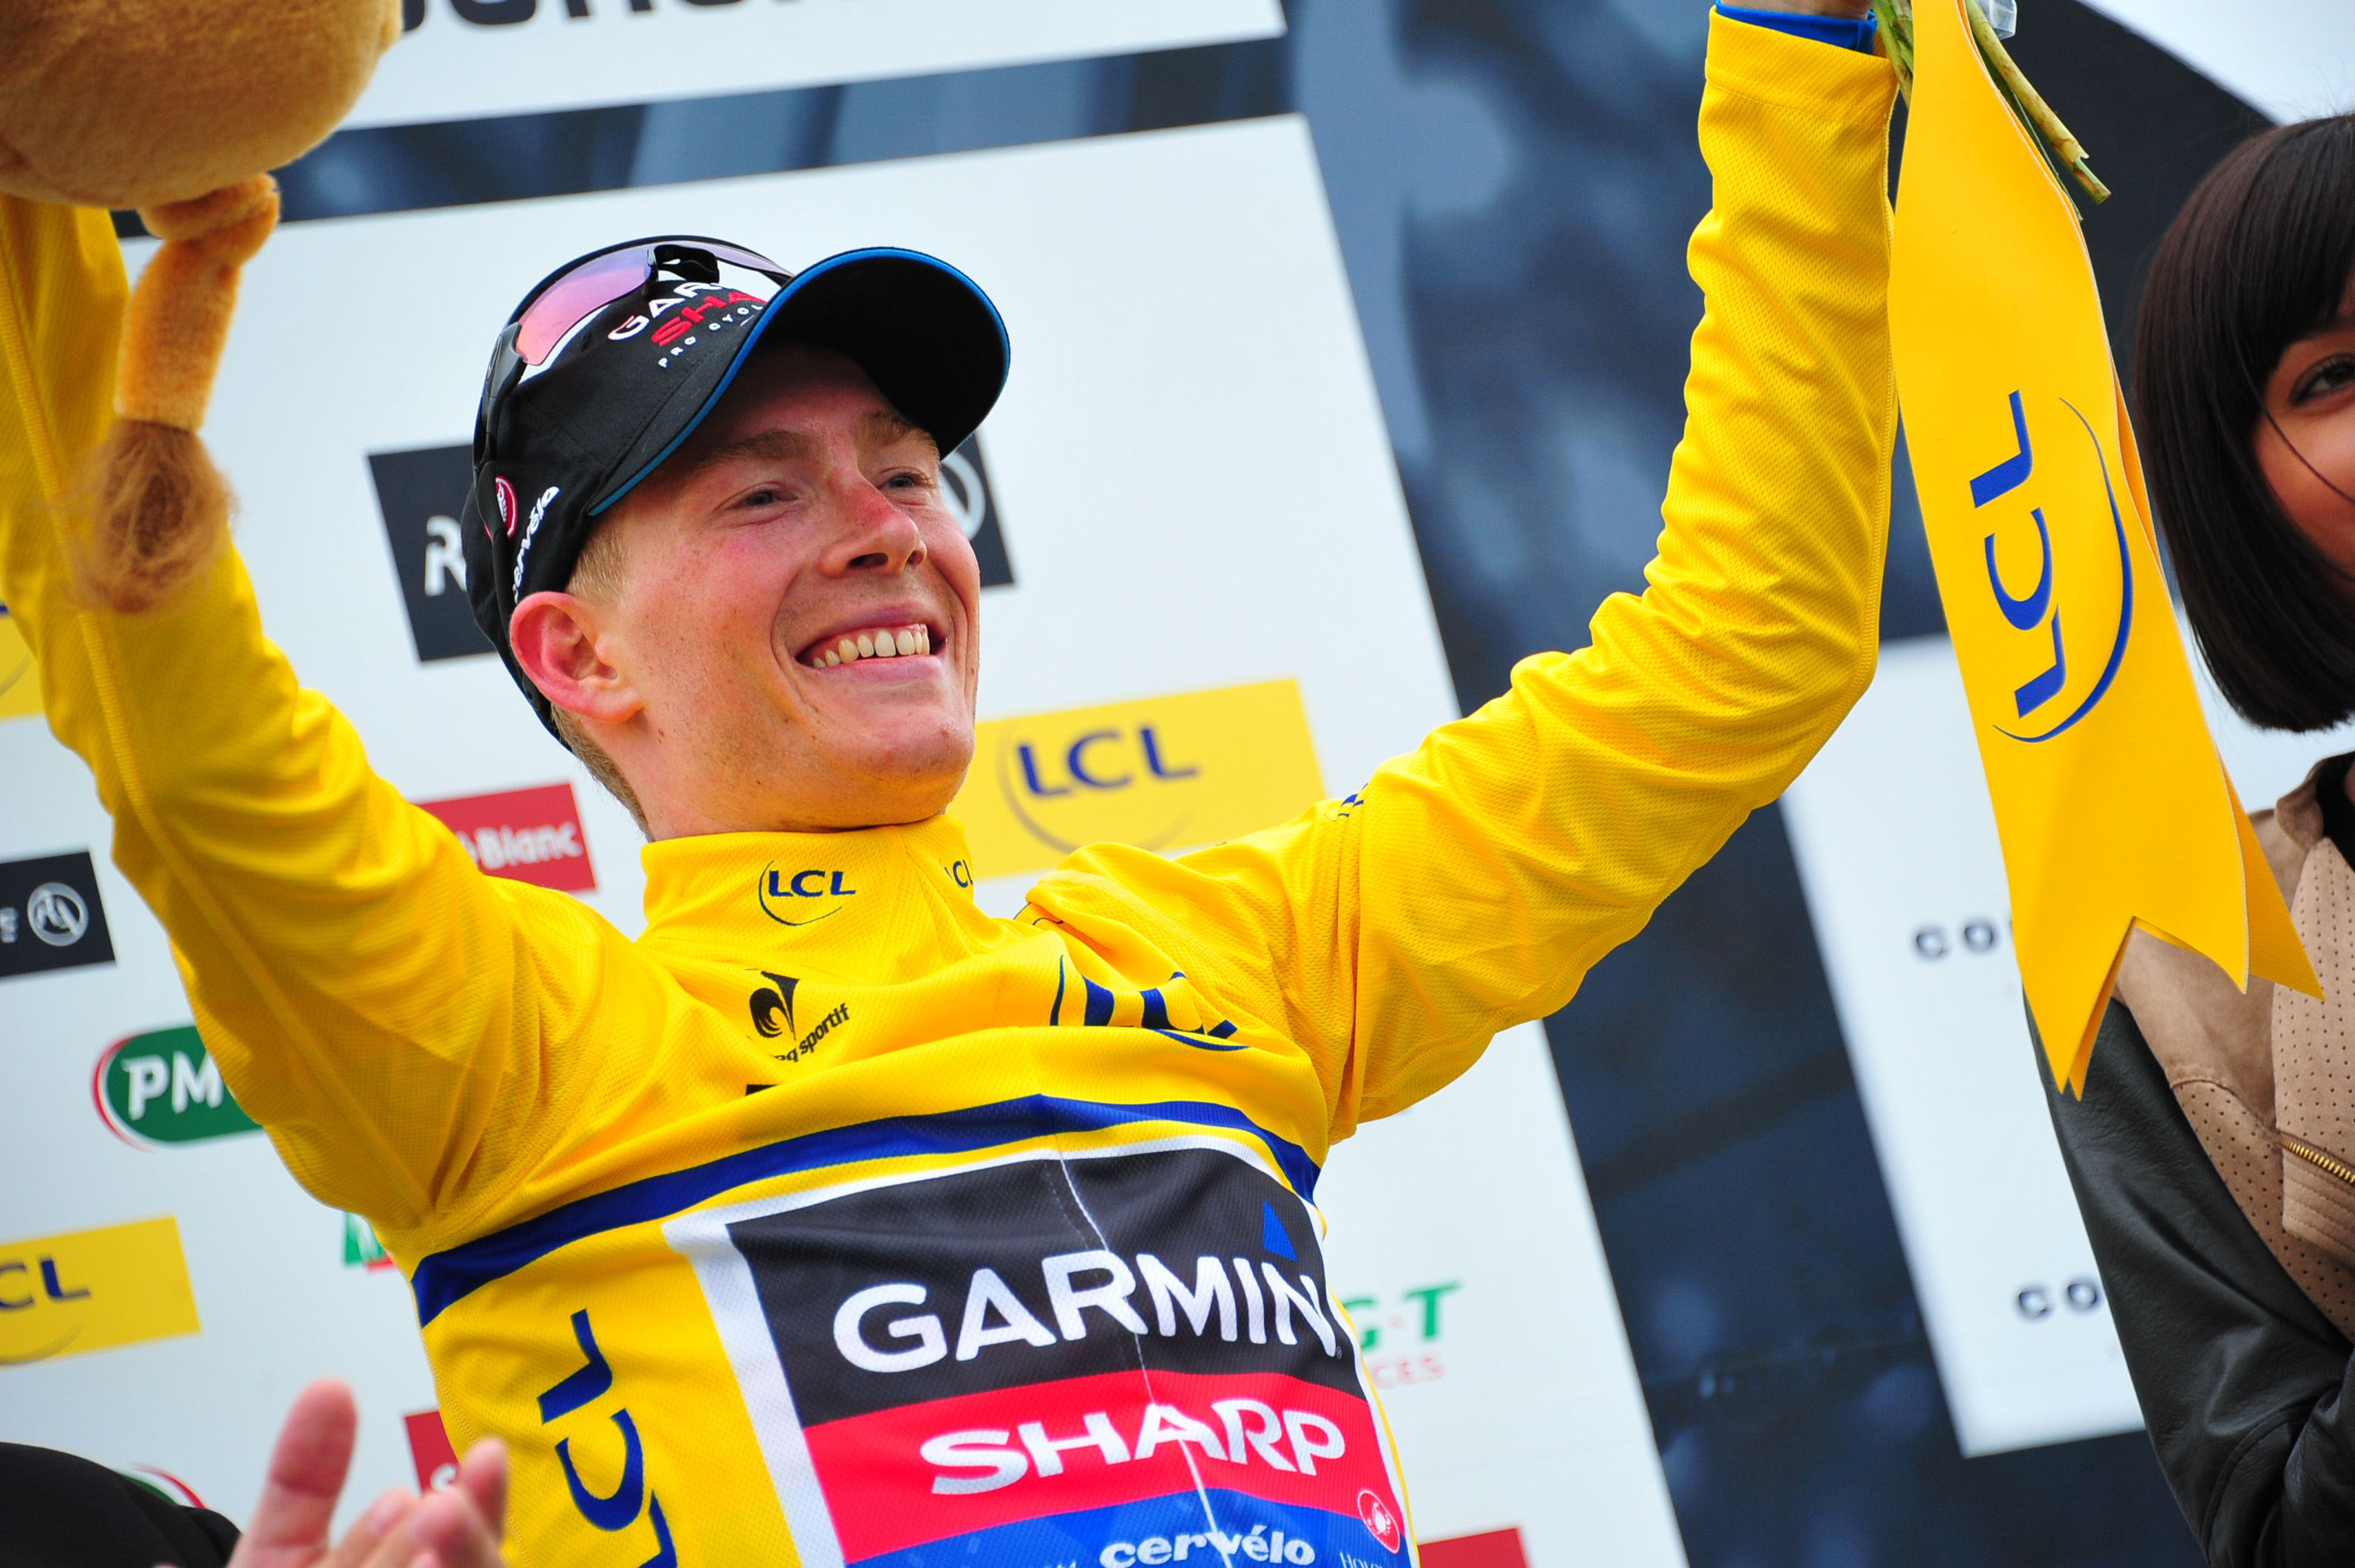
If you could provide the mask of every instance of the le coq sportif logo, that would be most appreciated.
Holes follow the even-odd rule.
[[[460,520],[472,474],[471,448],[462,444],[371,453],[368,459],[418,659],[423,663],[494,652],[474,620],[467,593],[467,571]],[[986,457],[977,435],[943,459],[942,497],[962,526],[976,554],[983,588],[1007,586],[1015,581]]]

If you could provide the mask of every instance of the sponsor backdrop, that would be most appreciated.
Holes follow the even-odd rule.
[[[1577,642],[1603,594],[1636,585],[1652,544],[1696,301],[1680,254],[1708,190],[1691,140],[1705,9],[1697,0],[407,0],[407,32],[346,131],[283,175],[290,222],[253,266],[207,436],[245,503],[240,531],[272,634],[368,738],[372,762],[493,873],[565,891],[634,931],[642,880],[630,821],[531,721],[467,615],[456,520],[488,334],[520,291],[562,258],[625,233],[689,230],[736,236],[795,265],[855,243],[908,243],[952,257],[993,291],[1015,331],[1014,378],[1002,408],[946,468],[987,582],[980,749],[964,796],[977,898],[1002,912],[1070,846],[1103,836],[1177,850],[1284,817],[1501,688],[1514,657]],[[1760,816],[1552,1020],[1503,1036],[1462,1083],[1337,1149],[1324,1186],[1327,1256],[1400,1441],[1413,1529],[1435,1568],[1542,1564],[2192,1563],[2197,1555],[2157,1476],[2038,1095],[1986,802],[1902,473],[1880,682],[1781,808]],[[364,1407],[353,1508],[384,1485],[446,1482],[453,1463],[405,1287],[365,1223],[303,1195],[229,1093],[197,1033],[161,931],[104,857],[109,832],[85,770],[39,724],[37,674],[0,609],[0,1438],[69,1447],[238,1516],[250,1506],[277,1417],[308,1377],[348,1378]],[[2355,98],[2343,33],[2318,0],[2270,0],[2234,19],[2166,0],[2025,0],[2017,49],[2122,192],[2087,228],[2119,342],[2147,248],[2193,179],[2247,128]],[[2267,801],[2345,738],[2258,738],[2222,732],[2243,798]]]

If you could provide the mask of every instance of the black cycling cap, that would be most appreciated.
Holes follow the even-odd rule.
[[[565,586],[599,517],[677,449],[717,406],[758,343],[769,336],[837,350],[860,367],[894,408],[949,453],[970,435],[993,407],[1008,373],[1008,340],[1000,316],[981,288],[952,265],[913,251],[880,247],[837,253],[794,275],[754,252],[705,237],[666,236],[631,241],[576,258],[530,291],[512,314],[493,351],[474,438],[474,475],[462,520],[469,597],[476,620],[549,732],[557,734],[549,702],[515,662],[507,630],[516,603],[534,592]]]

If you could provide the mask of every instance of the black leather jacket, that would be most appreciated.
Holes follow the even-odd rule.
[[[2347,1568],[2355,1559],[2355,1348],[2301,1291],[2243,1215],[2190,1126],[2131,1013],[2113,1001],[2097,1037],[2083,1101],[2052,1090],[2040,1046],[2034,1070],[2043,1076],[2062,1150],[2084,1219],[2149,1434],[2171,1489],[2213,1568]]]

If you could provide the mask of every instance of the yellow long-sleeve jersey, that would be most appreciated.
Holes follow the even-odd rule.
[[[453,1438],[498,1434],[511,1447],[517,1556],[541,1563],[1140,1564],[1205,1561],[1383,1568],[1412,1561],[1403,1492],[1374,1396],[1322,1265],[1313,1184],[1333,1142],[1446,1084],[1501,1028],[1558,1009],[1593,965],[1798,771],[1866,685],[1873,661],[1894,407],[1884,313],[1886,63],[1715,17],[1700,134],[1717,184],[1689,259],[1707,300],[1648,591],[1602,606],[1587,649],[1524,661],[1508,694],[1290,824],[1176,859],[1111,846],[1072,855],[1006,921],[972,903],[954,820],[838,835],[740,834],[648,846],[645,932],[634,943],[567,896],[479,874],[451,834],[371,773],[357,735],[266,640],[246,573],[230,554],[163,613],[128,619],[77,604],[53,503],[104,429],[124,275],[106,217],[11,200],[1,208],[0,591],[36,649],[49,723],[90,764],[116,827],[112,856],[168,929],[198,1025],[229,1084],[306,1189],[370,1219],[409,1278]]]

